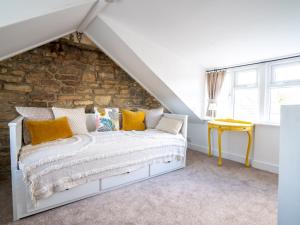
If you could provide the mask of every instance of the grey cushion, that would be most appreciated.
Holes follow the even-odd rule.
[[[139,111],[144,111],[145,113],[145,124],[147,129],[154,129],[163,115],[164,111],[165,110],[161,107],[162,108],[152,109],[148,109],[150,110],[144,109],[139,109]]]

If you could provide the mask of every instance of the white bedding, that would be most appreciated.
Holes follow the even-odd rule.
[[[19,160],[19,166],[23,173],[25,182],[28,184],[32,200],[35,202],[40,199],[46,198],[57,192],[85,183],[105,177],[132,171],[152,163],[174,160],[182,160],[185,154],[186,141],[181,134],[175,135],[156,130],[147,130],[145,131],[124,131],[102,132],[94,132],[84,135],[77,135],[67,139],[55,141],[33,146],[29,145],[23,147],[20,153]]]

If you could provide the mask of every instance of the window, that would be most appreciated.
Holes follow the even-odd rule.
[[[272,82],[282,82],[299,81],[300,79],[300,62],[294,62],[296,63],[292,63],[286,64],[273,66],[272,71]]]
[[[279,123],[280,119],[280,106],[287,104],[300,104],[300,57],[292,59],[276,61],[269,63],[265,63],[252,66],[235,68],[227,71],[224,83],[220,94],[218,98],[218,102],[217,117],[230,117],[236,119],[247,120],[257,122],[264,122]]]
[[[281,105],[294,104],[300,104],[300,98],[299,100],[300,94],[300,86],[296,86],[294,87],[279,87],[271,88],[270,91],[270,109],[269,120],[273,122],[279,122],[280,120],[280,107]]]
[[[259,106],[258,83],[257,78],[258,74],[256,69],[252,69],[250,70],[246,70],[234,72],[234,84],[233,93],[234,97],[233,104],[233,117],[237,119],[246,120],[246,119],[251,120],[257,120],[259,115]]]
[[[272,122],[279,122],[280,118],[280,106],[290,104],[300,104],[300,61],[296,62],[271,65],[271,78],[268,86],[269,100],[269,114],[268,120]]]

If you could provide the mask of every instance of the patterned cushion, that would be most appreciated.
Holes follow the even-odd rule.
[[[83,108],[68,109],[64,108],[60,108],[52,107],[52,110],[54,115],[56,119],[62,117],[67,117],[73,134],[84,134],[88,133],[87,127],[86,124],[86,120],[85,109]]]
[[[95,108],[96,118],[96,125],[97,131],[101,132],[106,131],[114,131],[119,130],[119,109],[117,108],[105,108],[105,112],[101,114]]]
[[[164,111],[164,110],[161,106],[161,108],[146,110],[148,109],[139,109],[139,111],[144,111],[145,113],[145,124],[147,129],[154,129],[163,115]]]
[[[54,118],[53,112],[52,112],[51,108],[30,107],[16,107],[16,111],[22,116],[24,117],[23,124],[23,140],[25,145],[27,145],[31,143],[31,139],[30,134],[26,126],[26,121],[29,120],[53,120]]]

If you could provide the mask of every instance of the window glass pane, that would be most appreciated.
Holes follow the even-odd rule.
[[[256,88],[248,88],[246,89],[236,89],[235,92],[234,114],[234,118],[243,120],[254,121],[258,120],[259,110],[258,89]]]
[[[252,85],[257,83],[257,72],[254,68],[253,70],[249,70],[241,71],[235,73],[235,77],[236,81],[235,81],[237,86],[242,85]]]
[[[281,105],[300,104],[300,97],[299,99],[300,93],[300,86],[295,86],[297,87],[287,87],[275,88],[271,88],[270,97],[271,97],[270,102],[270,120],[273,122],[279,122],[280,120],[280,107]]]
[[[274,77],[274,81],[287,81],[300,80],[300,63],[298,62],[296,63],[292,63],[284,65],[276,66],[275,65],[273,69]]]

